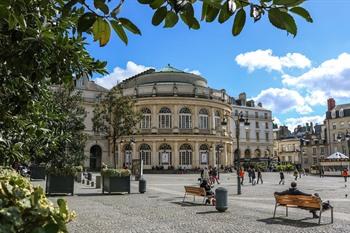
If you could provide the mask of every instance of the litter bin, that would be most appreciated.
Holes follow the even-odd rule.
[[[140,180],[139,178],[139,192],[141,193],[145,193],[146,191],[146,179],[145,181],[142,177]]]
[[[215,190],[216,204],[216,208],[219,212],[223,212],[227,210],[228,207],[227,202],[228,197],[227,193],[227,189],[223,188],[224,187],[220,187]]]

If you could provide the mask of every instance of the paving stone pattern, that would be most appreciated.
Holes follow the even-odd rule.
[[[285,209],[281,207],[277,209],[277,219],[272,219],[274,204],[273,192],[287,189],[293,179],[292,174],[286,174],[286,185],[278,185],[279,173],[263,173],[264,184],[253,186],[246,181],[242,188],[242,195],[236,196],[236,174],[221,174],[221,184],[214,187],[216,188],[221,186],[228,189],[229,208],[226,212],[220,213],[216,211],[215,207],[203,205],[202,198],[196,197],[194,204],[191,196],[185,200],[189,201],[182,205],[182,200],[184,193],[183,185],[198,185],[198,175],[144,175],[147,182],[147,192],[143,194],[138,194],[138,182],[133,181],[131,195],[101,195],[101,189],[95,189],[82,184],[75,183],[75,195],[65,197],[69,204],[70,209],[75,210],[78,215],[77,219],[68,226],[70,233],[87,233],[138,232],[142,233],[153,232],[235,232],[243,233],[256,232],[277,232],[281,233],[289,232],[350,233],[350,197],[346,199],[345,194],[350,194],[350,188],[345,186],[344,180],[340,177],[336,178],[329,177],[321,178],[314,176],[303,176],[298,182],[299,189],[308,193],[318,193],[325,200],[330,200],[335,209],[334,224],[330,224],[330,211],[323,212],[322,225],[318,225],[318,219],[310,219],[311,215],[308,211],[297,209],[289,209],[289,217],[284,217]],[[49,197],[54,201],[59,197]],[[41,182],[33,182],[43,186]]]

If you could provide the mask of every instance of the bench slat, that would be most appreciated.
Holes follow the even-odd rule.
[[[294,207],[292,206],[298,207],[309,208],[320,209],[322,204],[322,202],[320,198],[314,196],[296,195],[284,195],[278,196],[280,195],[275,195],[276,203],[281,204],[279,205],[289,206]]]

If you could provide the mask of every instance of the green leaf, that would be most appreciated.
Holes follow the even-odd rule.
[[[273,4],[278,5],[293,6],[299,5],[305,1],[306,0],[273,0]]]
[[[115,20],[111,20],[113,21],[110,21],[112,26],[114,30],[117,34],[120,39],[127,45],[128,43],[128,38],[121,24]]]
[[[95,8],[100,9],[105,15],[109,13],[109,9],[107,5],[105,4],[104,0],[94,0],[94,4]]]
[[[290,11],[296,14],[297,14],[302,17],[308,22],[312,23],[313,21],[312,17],[311,16],[307,10],[301,7],[293,7],[295,8],[291,8]]]
[[[269,12],[268,16],[271,23],[277,28],[285,30],[290,33],[294,36],[297,34],[297,27],[294,20],[292,16],[291,16],[287,13],[278,9],[279,8],[272,8]]]
[[[96,20],[96,15],[94,13],[88,12],[84,14],[79,18],[77,26],[78,32],[80,32],[80,33],[88,31],[92,26]]]
[[[122,24],[124,28],[125,28],[131,32],[135,34],[141,35],[141,32],[137,26],[128,19],[124,18],[119,18],[119,20]]]
[[[93,25],[93,29],[94,41],[99,40],[100,46],[102,47],[107,44],[110,38],[110,27],[107,21],[103,19],[100,17],[98,17],[96,21],[95,21]]]
[[[185,14],[181,14],[180,16],[182,20],[185,24],[189,26],[190,30],[191,28],[196,30],[200,28],[200,25],[198,21],[195,17],[192,17]]]
[[[154,0],[138,0],[139,3],[144,4],[149,4]]]
[[[206,22],[213,22],[219,13],[220,11],[220,9],[212,7],[213,6],[209,6],[207,10],[206,17]]]
[[[178,16],[175,12],[171,11],[169,11],[166,16],[165,19],[165,23],[164,27],[166,28],[170,28],[174,26],[178,21],[179,20]]]
[[[165,0],[153,0],[151,4],[150,3],[150,7],[153,9],[156,9],[162,6],[163,5]]]
[[[210,6],[214,8],[221,9],[222,6],[221,5],[222,0],[203,0],[203,4],[205,3]]]
[[[201,21],[202,21],[206,18],[207,10],[209,5],[205,2],[203,2],[202,9],[201,17]]]
[[[167,14],[167,9],[164,5],[164,7],[162,7],[158,9],[157,9],[152,18],[152,24],[155,26],[157,26],[163,21]]]
[[[236,14],[233,25],[232,32],[233,35],[236,36],[240,34],[245,24],[246,18],[246,13],[244,9],[245,8],[241,8]]]
[[[218,22],[222,24],[223,23],[227,21],[233,14],[233,13],[229,11],[228,4],[228,2],[226,2],[222,7],[219,15]]]

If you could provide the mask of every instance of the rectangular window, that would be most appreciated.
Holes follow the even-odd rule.
[[[292,156],[288,156],[288,161],[291,162],[292,162]]]
[[[257,128],[259,128],[259,122],[255,122],[256,129]]]
[[[316,148],[312,148],[313,150],[313,155],[316,155]]]
[[[191,121],[191,115],[186,115],[184,114],[179,116],[180,126],[181,129],[188,129],[192,128]]]
[[[248,131],[246,131],[246,140],[250,140],[249,134],[251,133]]]
[[[266,142],[267,141],[269,141],[269,133],[265,133]]]
[[[336,130],[336,123],[334,123],[332,125],[334,130],[335,128]]]
[[[324,147],[321,147],[320,150],[321,155],[322,155],[326,154],[323,152],[325,152]]]
[[[260,136],[259,132],[256,132],[256,140],[259,141],[260,140]]]
[[[269,125],[268,122],[265,122],[265,129],[269,129]]]
[[[258,112],[255,112],[255,118],[258,118],[259,116]]]
[[[268,119],[268,113],[264,113],[264,119]]]
[[[215,128],[216,130],[220,130],[221,128],[221,118],[217,116],[215,118]]]
[[[142,124],[139,126],[143,129],[147,129],[151,128],[151,115],[143,115],[143,117],[140,124]]]
[[[171,115],[169,114],[163,114],[159,116],[159,128],[166,129],[166,128],[170,128],[172,127],[171,124],[172,126],[171,121]]]
[[[317,157],[313,157],[313,164],[317,164],[318,162]]]
[[[143,161],[144,165],[151,165],[151,151],[146,151],[142,150],[144,151],[140,151],[140,156]]]
[[[199,118],[199,128],[202,129],[208,129],[208,116],[206,115],[200,115]]]

